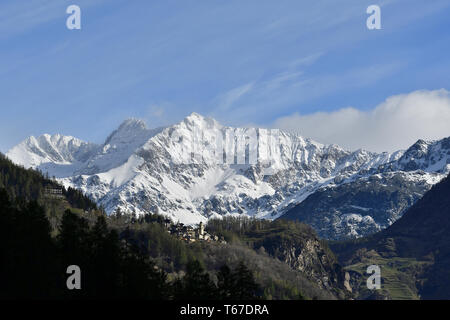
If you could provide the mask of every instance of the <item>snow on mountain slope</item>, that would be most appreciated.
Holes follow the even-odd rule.
[[[298,204],[289,208],[282,217],[284,219],[301,221],[313,227],[322,238],[337,240],[359,237],[377,232],[389,226],[401,217],[405,211],[426,193],[432,185],[440,181],[444,175],[437,173],[419,171],[403,171],[381,172],[376,174],[356,176],[347,182],[338,184],[331,184],[314,192]]]
[[[450,170],[450,137],[437,141],[429,141],[419,140],[413,145],[400,157],[398,161],[385,167],[389,170],[399,170],[410,171],[421,170],[427,172],[438,172],[445,173]]]
[[[134,119],[128,119],[121,124],[119,128],[112,133],[106,140],[104,144],[99,148],[97,152],[90,157],[82,168],[75,173],[80,174],[94,174],[107,171],[117,167],[125,163],[135,150],[141,146],[153,136],[161,131],[163,129],[148,129],[142,120]]]
[[[407,170],[405,166],[413,151],[380,154],[359,150],[351,152],[334,145],[323,145],[300,136],[276,130],[226,127],[213,120],[194,113],[181,122],[166,128],[149,130],[142,121],[134,119],[126,121],[106,139],[105,143],[100,146],[89,144],[67,137],[54,138],[47,136],[49,143],[35,143],[33,136],[12,149],[7,155],[14,162],[46,171],[55,176],[65,185],[81,189],[105,207],[108,213],[112,213],[119,208],[124,212],[140,214],[151,212],[163,214],[181,222],[192,224],[226,214],[245,214],[262,218],[274,219],[322,188],[350,183],[359,179],[377,174],[383,170]],[[414,156],[414,160],[420,165],[417,170],[428,164],[427,169],[442,173],[448,169],[441,167],[446,160],[447,142],[442,141],[439,156]],[[354,223],[370,218],[358,219],[350,214],[343,218]],[[428,146],[426,154],[433,153],[437,147]],[[427,177],[429,184],[434,183],[440,177],[433,179]],[[66,143],[56,143],[61,139]]]
[[[63,176],[73,174],[74,170],[84,163],[98,147],[97,145],[85,142],[73,137],[56,134],[54,135],[44,134],[36,138],[33,135],[8,151],[7,156],[16,163],[22,165],[27,168],[32,168],[39,169],[57,176]]]

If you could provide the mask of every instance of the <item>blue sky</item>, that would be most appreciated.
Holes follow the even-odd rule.
[[[119,0],[41,0],[19,1],[7,0],[0,3],[0,150],[4,152],[30,135],[46,133],[60,133],[99,143],[126,118],[137,117],[145,119],[150,127],[165,125],[178,121],[194,111],[215,118],[224,124],[272,126],[275,122],[284,127],[288,118],[294,116],[287,127],[295,126],[295,116],[337,112],[348,107],[364,112],[374,110],[389,97],[425,90],[450,89],[450,2],[446,0],[344,0],[340,1],[258,0],[133,1]],[[71,4],[80,5],[82,12],[82,30],[66,29],[66,8]],[[381,6],[382,30],[367,30],[366,25],[366,9],[371,3]],[[429,137],[445,135],[445,128]],[[438,97],[448,99],[448,91]],[[306,131],[308,135],[316,138],[314,132]],[[367,148],[379,149],[368,143]]]

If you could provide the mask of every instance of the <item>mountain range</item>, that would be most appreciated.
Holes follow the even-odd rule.
[[[30,137],[7,152],[7,157],[17,164],[36,169],[55,177],[64,186],[80,189],[111,214],[118,210],[129,214],[159,213],[186,224],[194,224],[225,215],[246,215],[259,218],[300,220],[311,225],[321,237],[329,239],[355,238],[375,233],[391,225],[435,184],[442,180],[450,171],[450,138],[434,141],[419,140],[407,150],[390,153],[376,153],[363,150],[349,151],[335,145],[325,145],[292,133],[259,128],[234,128],[221,125],[216,120],[194,113],[177,124],[163,128],[149,129],[142,120],[128,119],[108,136],[103,145],[86,142],[70,136],[44,134],[38,137]],[[262,150],[269,150],[264,159]],[[240,137],[253,138],[241,141]]]

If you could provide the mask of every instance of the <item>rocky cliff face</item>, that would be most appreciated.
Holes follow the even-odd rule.
[[[294,269],[301,271],[307,275],[323,288],[330,290],[333,288],[344,288],[345,274],[333,260],[330,256],[326,254],[318,240],[307,240],[302,247],[300,246],[285,244],[275,249],[277,258],[278,258],[286,263]]]
[[[315,233],[309,226],[303,225],[297,225],[293,226],[288,224],[286,228],[275,229],[268,233],[260,233],[264,234],[263,238],[254,244],[255,248],[263,247],[265,251],[270,255],[289,265],[292,269],[301,271],[312,281],[321,287],[341,298],[346,298],[351,297],[352,290],[349,283],[349,277],[338,263],[332,251],[328,249],[327,245],[317,237]]]

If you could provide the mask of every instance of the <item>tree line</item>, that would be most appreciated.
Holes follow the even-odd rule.
[[[65,198],[72,207],[79,208],[85,210],[98,210],[97,206],[95,202],[78,190],[70,187],[67,189],[60,185],[53,179],[51,179],[46,175],[39,171],[31,169],[26,169],[21,166],[16,165],[2,154],[0,152],[0,188],[4,188],[11,199],[13,199],[18,203],[25,204],[28,202],[35,200],[44,205],[45,191],[46,188],[61,189]]]
[[[166,272],[156,266],[149,255],[136,245],[132,238],[127,238],[125,233],[122,237],[116,230],[108,228],[105,216],[100,215],[94,225],[90,226],[87,220],[68,210],[64,213],[58,235],[52,238],[50,234],[51,229],[43,207],[34,200],[19,208],[11,201],[6,190],[2,189],[0,193],[0,275],[3,281],[0,291],[0,298],[5,299],[29,298],[34,299],[105,299],[128,298],[151,299],[257,299],[260,291],[251,272],[243,263],[233,270],[224,265],[217,273],[218,281],[214,282],[198,260],[187,261],[185,276],[168,281]],[[69,265],[78,265],[81,270],[81,290],[69,290],[66,285],[67,275],[66,270]]]

